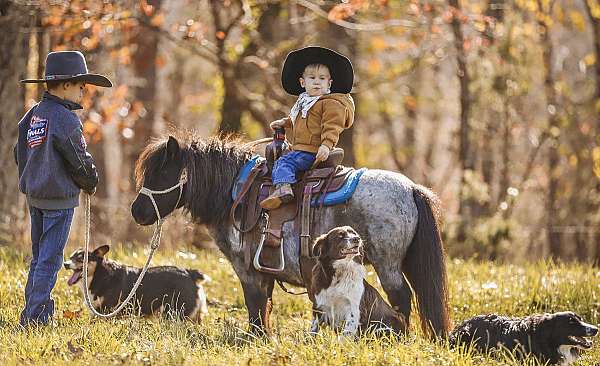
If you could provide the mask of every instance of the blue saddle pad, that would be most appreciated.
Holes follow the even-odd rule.
[[[234,202],[237,197],[239,192],[248,178],[252,168],[266,160],[264,157],[258,155],[254,155],[241,169],[237,177],[232,189],[232,198]]]
[[[324,198],[318,196],[313,199],[311,203],[311,207],[317,207],[321,204],[321,200],[323,200],[323,206],[331,206],[344,203],[350,199],[354,192],[359,182],[360,178],[367,168],[360,168],[351,173],[346,181],[341,188],[333,192],[326,193]],[[263,157],[258,155],[254,155],[241,169],[232,188],[232,198],[234,201],[237,197],[241,188],[247,180],[252,169],[255,166],[262,163],[266,159]]]
[[[344,203],[350,199],[354,192],[359,182],[360,178],[365,171],[367,171],[367,168],[362,168],[352,172],[341,188],[337,190],[332,192],[326,193],[323,202],[323,206],[331,206],[340,204]],[[321,197],[315,197],[311,203],[311,207],[318,207],[321,201]]]

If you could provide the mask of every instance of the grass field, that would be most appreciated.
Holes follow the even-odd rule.
[[[125,318],[110,320],[92,319],[84,307],[78,287],[67,287],[68,271],[61,270],[54,294],[57,312],[55,325],[41,329],[22,331],[15,325],[22,305],[27,266],[27,256],[13,249],[0,247],[0,365],[28,364],[61,365],[91,364],[220,365],[239,364],[250,365],[347,364],[414,365],[535,365],[535,361],[517,362],[509,353],[493,356],[480,355],[469,350],[452,351],[444,344],[433,344],[423,339],[414,327],[417,319],[412,318],[411,334],[403,339],[382,339],[364,338],[358,341],[341,339],[328,330],[314,338],[306,334],[310,324],[310,306],[306,297],[289,295],[276,288],[274,295],[273,334],[272,339],[256,339],[245,333],[247,315],[240,286],[230,265],[218,252],[176,251],[160,248],[153,264],[172,264],[199,269],[212,277],[213,281],[205,285],[210,302],[209,315],[202,324],[155,319]],[[493,312],[518,316],[538,312],[551,312],[569,309],[577,312],[594,325],[600,323],[600,271],[589,266],[536,263],[524,267],[454,260],[449,262],[451,316],[455,323],[472,315]],[[108,257],[131,264],[141,265],[145,259],[144,250],[125,247],[109,253]],[[582,365],[600,365],[600,346],[596,346],[578,363]],[[369,270],[369,282],[376,284],[376,276]]]

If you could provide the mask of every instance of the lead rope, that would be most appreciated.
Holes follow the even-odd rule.
[[[276,281],[282,290],[287,293],[293,295],[303,295],[308,293],[308,291],[307,290],[300,292],[296,292],[291,290],[287,288],[286,287],[281,280],[276,280]]]
[[[162,218],[157,221],[155,229],[150,242],[151,251],[146,262],[131,291],[124,301],[112,312],[108,314],[103,314],[97,311],[93,306],[90,300],[89,287],[87,279],[88,267],[88,257],[91,223],[91,197],[89,194],[85,194],[85,239],[84,258],[83,269],[84,291],[84,301],[92,313],[97,316],[105,318],[109,318],[118,314],[128,303],[134,295],[142,280],[149,266],[155,251],[159,246],[161,237],[163,220]]]

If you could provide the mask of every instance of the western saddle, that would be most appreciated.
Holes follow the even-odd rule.
[[[259,203],[268,196],[274,188],[272,182],[269,164],[264,159],[258,160],[238,192],[231,209],[230,216],[234,226],[240,233],[240,246],[244,248],[246,265],[250,267],[251,253],[251,245],[244,245],[244,236],[254,234],[254,239],[260,240],[252,261],[254,268],[258,271],[271,274],[276,274],[281,272],[285,269],[283,225],[288,222],[293,222],[293,234],[300,236],[300,261],[302,276],[306,283],[305,270],[311,271],[304,263],[308,260],[313,260],[311,229],[316,223],[310,205],[320,208],[324,205],[325,194],[339,190],[355,169],[340,165],[344,156],[344,151],[340,148],[334,148],[326,161],[320,163],[312,169],[300,174],[297,182],[293,186],[295,201],[283,204],[277,209],[266,211],[260,207]]]

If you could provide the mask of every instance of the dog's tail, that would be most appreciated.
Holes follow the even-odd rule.
[[[211,278],[207,275],[200,272],[196,270],[191,269],[187,269],[187,271],[192,279],[196,282],[199,283],[206,283],[211,281]]]
[[[445,255],[439,225],[439,204],[436,195],[425,187],[418,185],[413,185],[413,198],[416,204],[418,212],[418,221],[416,231],[403,262],[403,270],[414,291],[421,321],[423,331],[430,336],[446,338],[450,325],[448,303],[447,276],[446,272]]]

